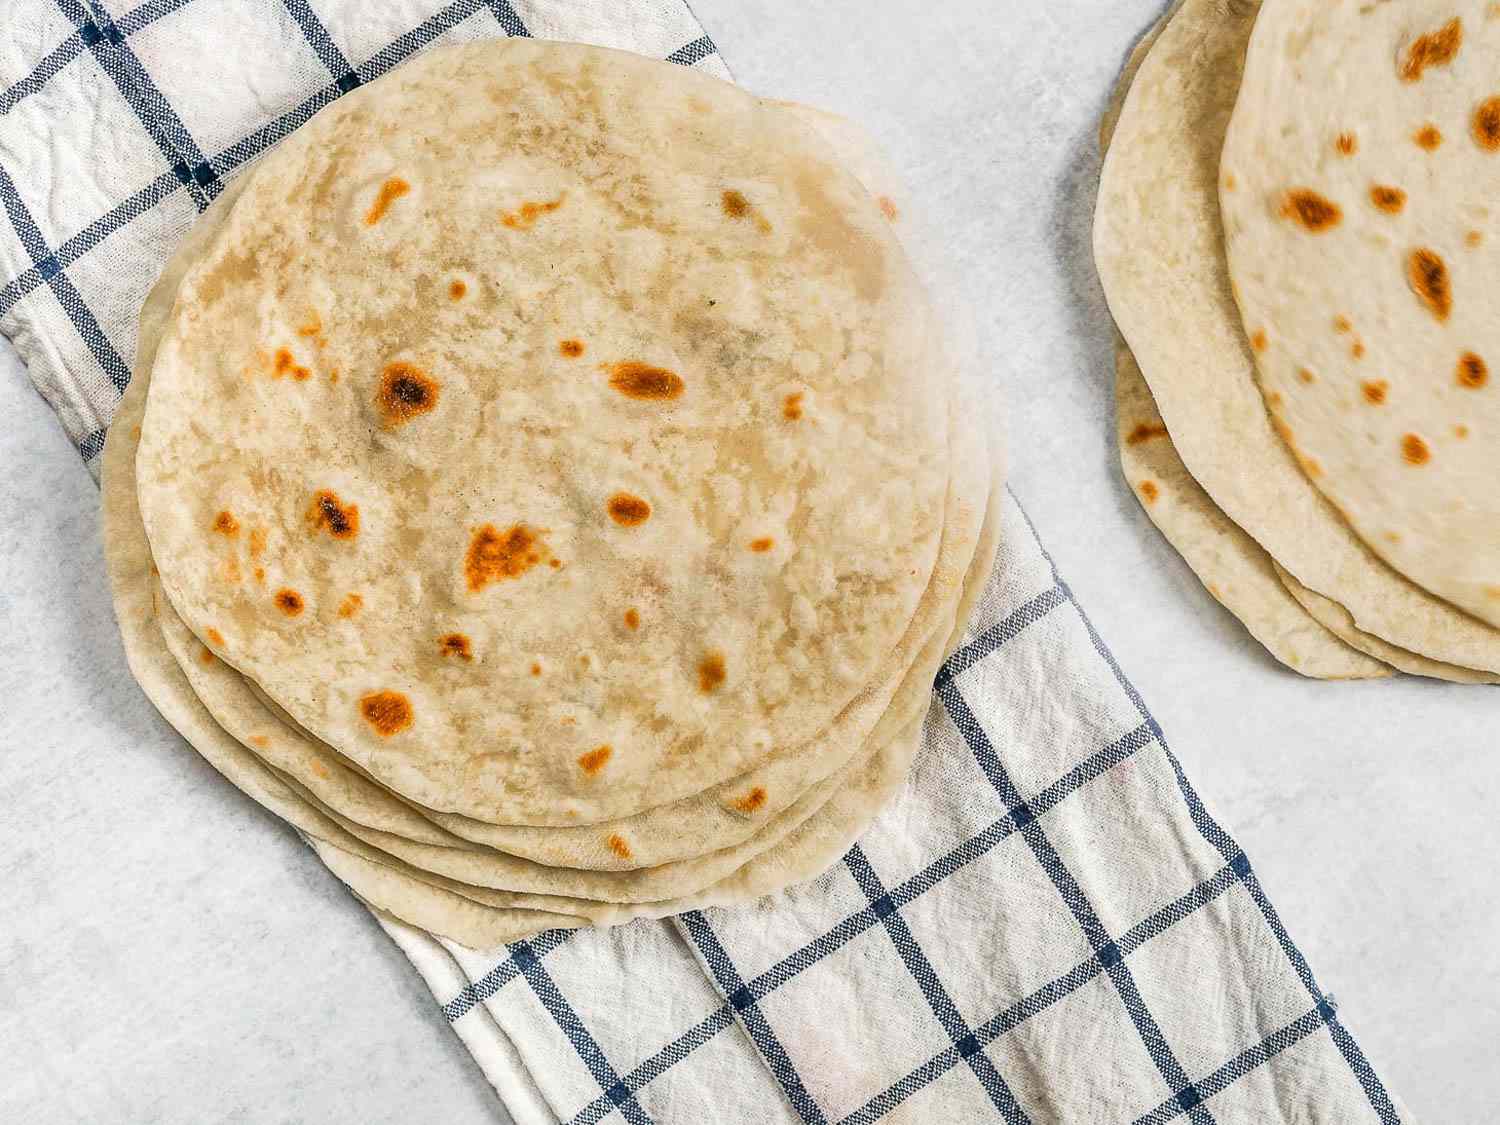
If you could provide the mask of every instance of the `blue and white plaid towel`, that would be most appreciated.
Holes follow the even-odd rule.
[[[603,931],[551,933],[488,957],[385,920],[518,1122],[817,1122],[1208,1122],[1397,1123],[1405,1118],[1312,976],[1245,857],[1193,792],[1154,721],[1055,571],[1013,499],[1007,498],[1001,560],[967,638],[938,678],[924,746],[907,788],[843,862],[816,882],[754,905]],[[134,7],[81,0],[0,0],[0,205],[0,324],[91,464],[130,371],[136,309],[166,257],[222,183],[332,100],[436,41],[524,34],[598,42],[728,74],[709,40],[681,0],[453,0],[149,0]]]

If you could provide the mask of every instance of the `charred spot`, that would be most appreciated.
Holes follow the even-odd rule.
[[[297,364],[293,353],[285,347],[281,347],[274,353],[272,370],[273,378],[280,378],[288,375],[297,381],[304,381],[310,377],[311,373],[307,367]]]
[[[675,399],[683,393],[685,385],[681,377],[668,369],[636,361],[625,361],[602,366],[610,375],[610,386],[619,393],[635,399],[661,401]]]
[[[415,719],[411,701],[402,693],[391,691],[382,691],[365,695],[360,701],[361,716],[383,737],[390,737],[410,727]]]
[[[1409,284],[1423,304],[1440,321],[1447,321],[1452,309],[1452,292],[1451,279],[1444,260],[1435,251],[1420,247],[1409,254],[1407,262],[1407,273]]]
[[[1140,482],[1139,487],[1140,492],[1147,504],[1152,504],[1157,500],[1160,494],[1159,486],[1152,480],[1147,479]]]
[[[1314,458],[1298,455],[1298,460],[1300,464],[1309,477],[1316,479],[1322,476],[1323,470],[1321,464]]]
[[[773,538],[769,537],[762,537],[752,540],[749,544],[749,548],[752,552],[759,553],[768,553],[774,548],[775,542]]]
[[[1428,67],[1448,66],[1457,55],[1463,43],[1463,28],[1461,19],[1454,18],[1435,31],[1424,34],[1413,41],[1400,61],[1397,71],[1401,80],[1409,83],[1419,81]]]
[[[357,505],[343,503],[337,494],[331,490],[326,489],[316,492],[306,514],[315,533],[321,529],[337,539],[353,539],[359,532],[359,509]]]
[[[1282,217],[1294,220],[1311,233],[1322,233],[1337,225],[1342,219],[1342,209],[1335,203],[1311,189],[1299,188],[1287,192],[1283,199],[1281,213]]]
[[[365,224],[372,226],[379,222],[387,213],[394,202],[410,192],[410,186],[408,182],[398,177],[391,177],[384,181],[370,207],[364,217]]]
[[[1435,151],[1443,142],[1443,135],[1440,129],[1431,122],[1421,127],[1413,136],[1414,142],[1421,148],[1429,152]]]
[[[263,584],[265,579],[265,568],[258,566],[254,568],[253,574],[257,583]]]
[[[1488,151],[1500,151],[1500,96],[1489,98],[1479,104],[1474,111],[1471,121],[1471,133],[1476,143],[1482,148]]]
[[[1453,426],[1454,436],[1460,440],[1467,439],[1470,433],[1469,427],[1464,424],[1457,424]]]
[[[217,533],[230,537],[238,536],[240,525],[231,512],[227,510],[222,510],[216,515],[213,525],[213,530]]]
[[[284,587],[274,595],[273,600],[278,609],[289,617],[295,617],[301,614],[305,607],[304,599],[297,591]]]
[[[1142,444],[1149,441],[1169,436],[1167,429],[1164,424],[1148,423],[1140,423],[1134,427],[1126,437],[1126,444],[1133,446]]]
[[[225,640],[221,633],[216,629],[211,627],[205,630],[205,635],[210,643],[217,647],[222,648],[225,646]]]
[[[563,204],[565,196],[560,195],[553,200],[542,202],[527,201],[514,211],[503,212],[501,216],[502,225],[512,229],[530,229],[541,216],[557,211]]]
[[[753,813],[766,805],[769,796],[765,788],[756,786],[743,796],[733,802],[733,807],[739,811],[748,814]]]
[[[605,744],[583,754],[577,759],[579,767],[587,774],[594,775],[603,769],[613,754],[612,746]]]
[[[581,357],[586,350],[584,344],[581,340],[569,338],[559,342],[559,352],[563,357],[573,359]]]
[[[1343,315],[1339,315],[1334,318],[1333,323],[1334,330],[1341,334],[1349,332],[1352,328],[1352,323],[1349,318]]]
[[[363,599],[358,593],[348,593],[339,606],[338,613],[341,618],[351,618],[363,607]]]
[[[1267,350],[1269,342],[1266,332],[1262,329],[1257,329],[1251,336],[1250,341],[1252,348],[1257,352],[1263,352]]]
[[[1407,198],[1407,192],[1397,187],[1382,185],[1375,185],[1370,188],[1370,201],[1379,210],[1388,214],[1399,214],[1404,208]]]
[[[638,526],[646,522],[652,514],[652,506],[645,500],[626,492],[618,492],[610,497],[607,503],[607,509],[610,516],[618,525],[629,527]]]
[[[1401,445],[1401,452],[1404,462],[1414,466],[1421,466],[1429,462],[1431,458],[1431,451],[1426,441],[1420,435],[1409,433],[1402,438]]]
[[[1481,388],[1487,383],[1488,377],[1487,365],[1483,358],[1473,352],[1465,352],[1460,358],[1457,365],[1457,381],[1460,386],[1471,389]]]
[[[308,321],[296,329],[297,334],[303,337],[314,338],[320,336],[322,332],[322,325],[320,317],[315,311]]]
[[[534,677],[539,677],[542,673],[542,668],[539,663],[533,662],[530,667],[530,674]]]
[[[375,402],[390,427],[399,426],[422,414],[432,411],[438,403],[439,387],[436,381],[411,363],[398,361],[388,364],[384,370]]]
[[[1305,367],[1300,367],[1297,372],[1297,376],[1302,383],[1310,385],[1316,382],[1316,377],[1312,371]]]
[[[1337,152],[1346,157],[1354,155],[1358,149],[1358,141],[1356,135],[1350,132],[1343,132],[1336,138],[1335,147]]]
[[[886,195],[881,195],[877,197],[877,203],[881,211],[888,220],[892,222],[898,221],[900,217],[900,211],[893,199]]]
[[[493,524],[486,524],[474,531],[465,559],[465,571],[469,590],[476,593],[493,581],[518,578],[540,561],[540,541],[536,532],[524,524],[515,524],[503,531],[497,530]]]
[[[1465,241],[1466,245],[1470,248],[1477,248],[1483,243],[1483,233],[1478,230],[1471,230],[1466,234]]]
[[[634,630],[639,628],[641,619],[638,610],[631,608],[624,613],[624,622],[627,628]]]
[[[1366,345],[1361,341],[1356,339],[1351,346],[1351,354],[1354,359],[1362,359],[1366,353]]]
[[[730,189],[723,192],[721,198],[721,204],[724,214],[733,219],[740,219],[749,215],[751,211],[751,205],[748,200],[740,191]]]
[[[470,639],[463,633],[451,633],[440,637],[438,643],[440,654],[444,657],[456,657],[467,662],[472,661],[473,657]]]
[[[1366,402],[1372,405],[1383,405],[1387,398],[1389,387],[1387,380],[1373,380],[1361,382],[1361,393]]]
[[[700,692],[707,694],[715,692],[727,679],[727,671],[725,659],[722,653],[710,652],[700,660],[697,668]]]
[[[468,288],[466,283],[461,279],[456,278],[450,281],[448,288],[448,293],[450,300],[455,301],[461,300],[465,297]]]
[[[614,855],[623,860],[629,860],[632,856],[632,852],[626,840],[618,834],[612,834],[607,839],[607,845]]]

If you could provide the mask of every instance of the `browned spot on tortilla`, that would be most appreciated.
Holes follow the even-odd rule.
[[[608,846],[614,855],[626,861],[632,857],[632,851],[624,838],[617,834],[611,834],[607,840]]]
[[[566,358],[580,358],[586,350],[583,341],[571,338],[562,340],[559,344],[559,353]]]
[[[448,287],[448,294],[451,300],[456,301],[461,300],[467,293],[467,284],[461,279],[454,278],[450,283]]]
[[[714,692],[723,684],[727,677],[726,663],[723,654],[718,652],[711,652],[702,657],[698,665],[699,686],[701,692],[706,694]]]
[[[1453,18],[1437,30],[1421,35],[1410,44],[1398,67],[1398,74],[1403,82],[1415,82],[1420,80],[1428,67],[1448,66],[1458,54],[1463,42],[1463,28],[1461,19]]]
[[[206,666],[211,665],[215,662],[216,658],[210,649],[205,646],[200,646],[200,650],[198,658],[200,663]]]
[[[629,608],[624,615],[624,622],[627,627],[632,630],[638,629],[640,625],[640,616],[638,611],[634,608]]]
[[[1153,480],[1147,479],[1140,482],[1139,486],[1139,490],[1146,503],[1150,504],[1155,502],[1158,498],[1160,493],[1159,487]]]
[[[774,539],[770,537],[760,537],[750,542],[749,545],[750,550],[757,553],[766,553],[770,551],[774,548]]]
[[[1482,244],[1483,240],[1483,233],[1478,230],[1471,230],[1466,234],[1465,241],[1467,246],[1471,248],[1476,248]]]
[[[501,216],[502,225],[512,229],[530,229],[542,215],[554,212],[562,206],[565,198],[563,193],[551,201],[538,202],[527,201],[514,211],[503,212]]]
[[[782,412],[784,419],[791,421],[800,420],[803,416],[803,406],[804,392],[795,392],[787,395],[783,401]]]
[[[603,769],[613,753],[612,745],[604,744],[581,755],[577,760],[580,767],[586,774],[594,775]]]
[[[1229,191],[1235,191],[1237,188],[1237,180],[1233,173],[1227,173],[1224,179],[1224,188]]]
[[[1333,321],[1333,326],[1336,332],[1341,333],[1345,333],[1351,330],[1352,324],[1348,317],[1341,315],[1337,315]]]
[[[213,530],[218,533],[231,537],[237,536],[241,526],[229,510],[221,510],[214,519]]]
[[[1272,417],[1272,427],[1287,445],[1295,449],[1295,436],[1290,426],[1281,417]]]
[[[1389,387],[1388,381],[1383,380],[1362,381],[1361,386],[1362,394],[1365,400],[1372,405],[1382,405],[1386,400]]]
[[[222,648],[225,646],[225,640],[221,633],[216,629],[211,627],[205,630],[205,634],[210,643],[217,647]]]
[[[243,578],[238,558],[232,554],[223,560],[222,571],[226,581],[232,584],[238,584]]]
[[[323,489],[315,493],[305,516],[315,532],[325,530],[335,539],[353,539],[359,532],[359,507],[353,504],[344,504],[333,490]]]
[[[1292,219],[1312,233],[1322,233],[1337,225],[1342,219],[1342,209],[1335,203],[1311,189],[1299,188],[1288,191],[1282,200],[1281,216]]]
[[[1324,473],[1321,464],[1314,458],[1298,455],[1298,460],[1301,465],[1308,476],[1315,479],[1319,477]]]
[[[1274,412],[1279,410],[1283,404],[1283,396],[1277,391],[1272,390],[1265,393],[1265,400],[1269,409]]]
[[[265,579],[265,568],[258,566],[252,572],[257,583],[263,584]]]
[[[297,381],[304,381],[310,377],[311,373],[307,367],[297,364],[293,353],[285,347],[277,348],[274,355],[272,375],[274,379],[289,375]]]
[[[1429,152],[1434,151],[1443,144],[1443,136],[1439,128],[1431,122],[1422,126],[1413,136],[1414,142],[1421,148]]]
[[[1358,141],[1356,135],[1351,132],[1343,132],[1336,138],[1335,145],[1336,151],[1345,157],[1354,155],[1358,149]]]
[[[252,559],[258,559],[265,550],[267,539],[266,529],[262,527],[256,527],[251,530],[249,537],[248,549]]]
[[[1404,190],[1396,187],[1383,185],[1373,185],[1370,190],[1370,200],[1377,209],[1388,214],[1398,214],[1403,210],[1408,196]]]
[[[531,675],[535,677],[540,676],[542,672],[541,664],[533,662],[530,668]]]
[[[1482,388],[1488,381],[1488,369],[1485,360],[1474,352],[1465,352],[1459,359],[1457,367],[1457,381],[1460,386],[1471,389]]]
[[[1297,374],[1300,381],[1305,384],[1312,384],[1316,381],[1316,377],[1312,371],[1305,367],[1298,368]]]
[[[1409,464],[1415,466],[1423,465],[1429,462],[1431,458],[1431,451],[1426,441],[1418,435],[1413,433],[1408,433],[1401,440],[1401,451],[1403,459]]]
[[[1159,438],[1169,437],[1166,426],[1158,423],[1140,423],[1135,426],[1125,438],[1127,445],[1135,446]]]
[[[1474,111],[1471,122],[1471,134],[1478,145],[1488,151],[1500,151],[1500,95],[1487,99],[1479,104]]]
[[[1351,346],[1351,354],[1354,359],[1361,359],[1366,353],[1366,347],[1361,340],[1356,339]]]
[[[136,425],[131,428],[132,437],[139,439],[142,433],[140,425]]]
[[[151,565],[151,572],[153,576],[159,576],[160,572],[156,564],[153,562]]]
[[[888,220],[894,222],[899,220],[900,216],[900,211],[893,199],[886,195],[881,195],[877,197],[877,202],[882,212]]]
[[[766,805],[769,796],[765,788],[756,786],[742,797],[732,802],[734,808],[746,814],[753,813]]]
[[[644,400],[668,400],[677,398],[683,393],[684,383],[680,376],[667,369],[637,361],[625,361],[600,366],[609,373],[611,387],[618,392],[632,398]]]
[[[331,774],[328,769],[321,760],[315,759],[310,763],[310,767],[315,774],[321,778],[327,779]]]
[[[541,544],[536,531],[519,522],[501,532],[492,524],[485,524],[474,531],[465,559],[465,571],[469,590],[476,593],[493,581],[517,578],[533,567],[540,559],[539,548]]]
[[[1434,250],[1420,247],[1410,253],[1407,260],[1407,275],[1410,286],[1422,302],[1438,321],[1447,321],[1452,309],[1452,292],[1451,279],[1444,260]]]
[[[589,669],[591,666],[591,657],[587,654],[581,654],[578,659],[580,667],[584,669]]]
[[[608,499],[607,508],[609,515],[617,524],[627,527],[636,527],[646,522],[652,514],[652,507],[648,501],[629,493],[617,492]]]
[[[1402,540],[1402,536],[1397,531],[1388,531],[1384,533],[1384,538],[1389,542],[1393,544],[1399,544]]]
[[[410,699],[402,693],[391,691],[381,691],[365,695],[360,701],[360,710],[363,717],[382,737],[390,737],[410,727],[415,719]]]
[[[1453,428],[1454,436],[1460,440],[1467,439],[1470,433],[1469,426],[1462,424],[1456,424]]]
[[[399,426],[422,414],[432,411],[439,400],[439,387],[437,382],[413,364],[403,361],[395,361],[385,367],[376,399],[376,404],[390,427]]]
[[[441,637],[438,642],[440,653],[443,657],[455,656],[469,663],[473,658],[470,639],[464,634],[460,633],[451,633]]]
[[[1484,587],[1484,592],[1487,597],[1496,600],[1500,600],[1500,586],[1492,585]]]
[[[737,219],[745,217],[751,212],[751,205],[745,196],[737,190],[727,190],[722,193],[721,203],[724,213],[731,218]]]
[[[338,611],[339,616],[346,619],[354,616],[363,607],[363,598],[358,593],[348,593],[340,604]]]
[[[277,607],[288,617],[295,617],[301,614],[305,607],[304,599],[297,591],[284,587],[275,594],[273,599]]]
[[[248,739],[252,745],[260,749],[267,749],[270,745],[270,740],[267,736],[261,735],[253,735]]]
[[[322,332],[322,324],[319,315],[314,311],[306,323],[296,329],[298,335],[304,337],[319,337]]]
[[[411,190],[408,182],[398,177],[390,177],[382,184],[376,198],[363,218],[366,225],[375,225],[384,217],[393,203]]]
[[[549,566],[553,569],[561,569],[563,565],[562,561],[555,557],[548,560]]]
[[[1251,336],[1250,341],[1252,348],[1258,352],[1263,352],[1267,350],[1268,346],[1268,338],[1264,329],[1257,329]]]

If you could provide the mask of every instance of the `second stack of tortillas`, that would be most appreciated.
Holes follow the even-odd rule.
[[[1500,185],[1500,101],[1495,101],[1493,142],[1488,127],[1500,29],[1485,3],[1328,4],[1289,0],[1186,0],[1173,8],[1133,56],[1102,137],[1106,147],[1095,226],[1095,258],[1121,337],[1117,385],[1121,463],[1142,505],[1207,586],[1281,662],[1311,677],[1354,679],[1408,672],[1466,683],[1500,681],[1500,560],[1492,558],[1497,526],[1480,473],[1500,457],[1500,429],[1490,423],[1487,340],[1500,347],[1500,325],[1485,304],[1500,233],[1485,202]]]

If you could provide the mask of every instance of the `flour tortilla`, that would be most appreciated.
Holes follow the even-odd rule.
[[[1391,645],[1377,637],[1359,630],[1344,607],[1309,590],[1283,569],[1277,566],[1277,573],[1287,590],[1311,616],[1352,647],[1398,670],[1412,675],[1464,684],[1500,684],[1500,678],[1490,674],[1430,660]]]
[[[894,649],[929,578],[940,532],[947,442],[945,399],[918,377],[949,362],[914,276],[881,211],[852,177],[823,160],[815,137],[751,97],[706,76],[595,48],[512,41],[433,52],[332,106],[260,164],[224,229],[186,283],[157,361],[140,454],[143,512],[171,603],[199,637],[224,636],[216,650],[312,731],[388,786],[427,807],[496,823],[562,825],[600,822],[691,795],[827,728]],[[321,489],[360,509],[357,534],[340,541],[308,524]],[[605,511],[615,492],[649,499],[649,521],[621,529]],[[682,393],[668,402],[629,399],[632,361],[659,366],[638,389]],[[453,632],[470,639],[473,662],[444,658],[437,640]],[[579,757],[604,744],[615,753],[598,777],[580,770]],[[381,213],[378,192],[396,179],[410,186]],[[235,542],[213,530],[222,511],[244,529]],[[384,417],[376,410],[380,382],[398,377]],[[560,340],[583,340],[584,360],[559,355]],[[357,614],[338,616],[349,592],[364,598]],[[783,417],[785,401],[799,392],[801,420]],[[465,281],[467,297],[449,301],[448,281]],[[243,556],[262,530],[260,558]]]
[[[1095,256],[1112,313],[1141,367],[1183,463],[1213,501],[1304,585],[1346,606],[1362,630],[1432,660],[1500,672],[1500,633],[1415,586],[1387,567],[1357,539],[1304,475],[1273,429],[1255,384],[1253,361],[1229,286],[1218,213],[1218,153],[1239,84],[1239,70],[1255,9],[1205,0],[1187,0],[1149,54],[1130,90],[1104,167],[1095,224]]]
[[[1278,579],[1270,556],[1214,504],[1181,462],[1139,367],[1123,340],[1116,337],[1116,419],[1121,465],[1126,481],[1146,513],[1219,603],[1223,604],[1278,661],[1306,676],[1327,679],[1358,679],[1390,676],[1391,669],[1344,643],[1310,616]],[[1146,56],[1182,3],[1178,0],[1138,42],[1127,61],[1100,126],[1100,154],[1108,152],[1126,95]]]
[[[1374,552],[1417,584],[1493,625],[1500,625],[1500,493],[1493,487],[1500,446],[1500,330],[1494,302],[1500,286],[1500,224],[1492,212],[1500,192],[1500,23],[1486,0],[1416,0],[1373,6],[1284,0],[1266,5],[1250,44],[1242,87],[1224,145],[1221,199],[1229,267],[1247,332],[1265,344],[1256,354],[1262,393],[1309,476]],[[1435,128],[1443,140],[1431,150],[1416,139],[1424,128]],[[1433,276],[1415,282],[1412,264],[1425,262]]]
[[[606,825],[550,829],[486,825],[466,818],[409,807],[299,728],[205,646],[192,640],[167,604],[162,611],[163,630],[189,681],[222,725],[329,812],[341,814],[362,827],[439,847],[467,847],[470,840],[549,865],[611,870],[653,867],[716,851],[747,840],[795,803],[805,813],[807,804],[797,800],[805,789],[840,768],[850,755],[824,737],[797,757],[782,757],[707,794]],[[830,144],[832,153],[876,195],[905,201],[897,178],[882,164],[867,137],[847,120],[785,103],[780,108],[815,123]],[[982,588],[994,553],[998,488],[992,494],[984,534],[958,615],[963,622]],[[926,661],[901,690],[925,695],[931,675]],[[629,841],[630,859],[621,859],[606,843],[612,836]],[[984,460],[983,447],[962,452],[977,470]],[[910,706],[895,708],[885,721],[888,730]],[[956,491],[983,487],[982,479],[969,472],[963,479],[975,482]],[[863,706],[877,705],[885,696],[872,693]],[[748,812],[743,806],[751,793],[760,803]],[[905,222],[905,211],[897,208],[893,222]],[[945,557],[957,558],[945,537]],[[811,752],[814,765],[809,769],[801,759]],[[939,591],[928,591],[924,605]],[[909,640],[918,638],[914,624]]]

